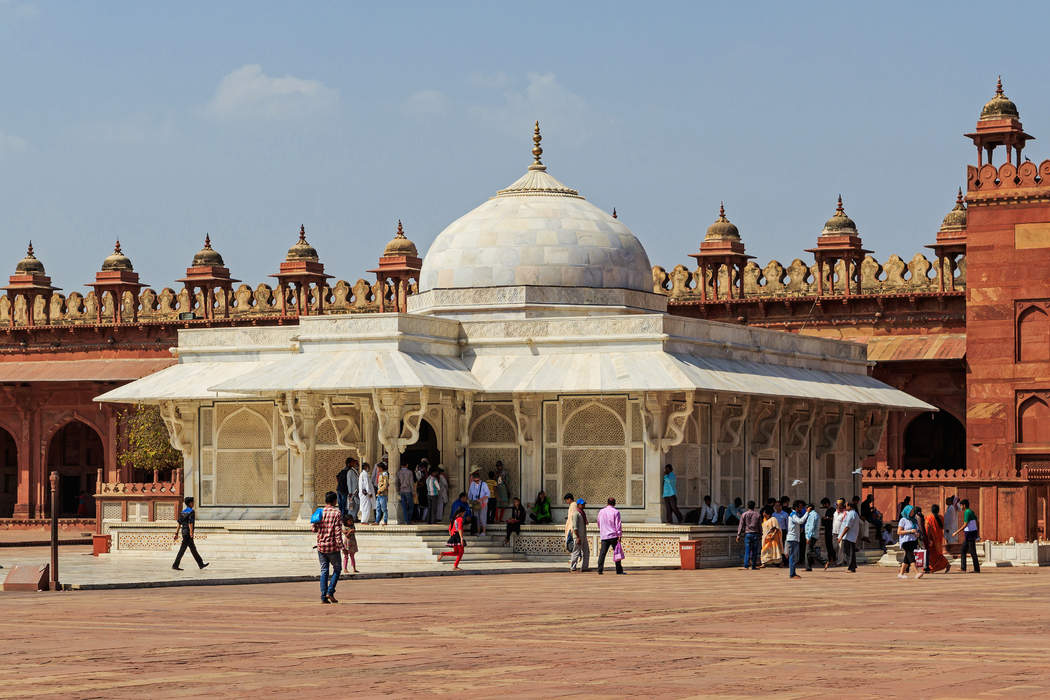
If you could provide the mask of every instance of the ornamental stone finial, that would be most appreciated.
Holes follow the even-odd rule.
[[[535,158],[534,163],[537,164],[542,164],[541,157],[543,150],[541,146],[542,137],[538,120],[535,122],[533,139],[534,145],[532,152]]]

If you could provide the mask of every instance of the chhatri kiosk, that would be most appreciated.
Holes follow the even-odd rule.
[[[859,493],[858,466],[879,447],[889,408],[922,411],[934,408],[870,377],[863,345],[667,315],[665,296],[653,293],[652,268],[642,244],[624,224],[551,176],[543,163],[537,124],[533,162],[522,177],[448,226],[427,251],[407,313],[302,316],[294,326],[181,330],[175,352],[178,364],[102,395],[100,401],[159,405],[173,445],[185,455],[185,494],[196,496],[200,533],[308,533],[307,519],[349,455],[373,464],[386,453],[393,474],[403,459],[428,458],[445,466],[454,499],[475,467],[487,472],[500,459],[512,477],[511,491],[527,504],[543,489],[557,507],[566,491],[587,499],[590,509],[614,496],[628,529],[625,544],[638,557],[677,557],[677,539],[706,529],[660,526],[662,466],[675,464],[682,509],[696,508],[707,494],[718,503],[783,494],[810,499]],[[142,524],[102,522],[114,536],[113,550],[170,547],[168,532]],[[552,555],[562,548],[556,507],[555,526],[527,528],[514,546],[518,555]],[[391,479],[391,521],[398,517],[395,479]],[[718,236],[732,235],[736,228],[720,217]],[[409,528],[389,527],[382,537],[404,534]],[[729,538],[722,532],[723,555],[729,557]]]

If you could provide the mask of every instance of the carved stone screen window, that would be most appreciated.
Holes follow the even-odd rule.
[[[335,405],[333,411],[337,418],[334,424],[328,417],[320,420],[317,425],[315,435],[314,474],[314,493],[320,496],[330,490],[336,490],[338,472],[342,470],[348,457],[361,461],[360,454],[363,450],[360,412],[355,406]],[[343,445],[352,445],[348,447],[340,446],[337,437],[340,433]],[[355,492],[358,487],[354,485]]]
[[[621,397],[602,396],[598,397],[563,397],[555,401],[545,402],[543,414],[544,426],[543,474],[545,491],[556,502],[566,491],[599,506],[609,497],[615,498],[619,507],[645,507],[644,445],[642,438],[641,414],[638,400]]]
[[[671,448],[667,456],[669,461],[674,467],[677,475],[678,497],[679,506],[700,507],[704,495],[715,495],[711,493],[710,472],[711,447],[710,430],[710,406],[705,404],[696,404],[693,413],[687,420],[686,433],[682,443]],[[683,404],[675,404],[671,410],[676,411],[682,408]]]
[[[474,403],[470,428],[470,444],[467,451],[468,472],[477,467],[486,479],[489,472],[495,470],[496,461],[502,461],[506,473],[509,479],[508,490],[510,499],[517,496],[525,503],[532,502],[534,494],[520,494],[521,477],[520,468],[520,448],[517,442],[516,420],[513,405],[509,403]],[[552,501],[556,501],[555,495],[552,493],[547,495]]]
[[[277,423],[277,414],[273,403],[254,402],[250,403],[220,403],[201,409],[199,497],[201,506],[287,506],[289,497],[289,455],[282,442],[278,442],[281,432]]]

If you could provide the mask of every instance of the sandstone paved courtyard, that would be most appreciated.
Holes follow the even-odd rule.
[[[780,569],[746,573],[740,569],[638,572],[628,576],[552,573],[355,581],[339,587],[340,605],[320,605],[314,583],[68,592],[0,593],[0,625],[5,653],[0,658],[0,697],[120,698],[203,697],[405,697],[429,694],[480,697],[700,697],[704,696],[853,697],[1048,697],[1050,682],[1044,663],[1050,628],[1050,570],[997,569],[900,582],[892,570],[869,566],[855,574],[815,572],[791,583]]]

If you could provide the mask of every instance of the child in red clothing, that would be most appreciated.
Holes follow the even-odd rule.
[[[463,527],[463,515],[461,510],[449,526],[449,530],[450,536],[446,544],[452,547],[451,551],[442,552],[439,556],[439,561],[445,556],[450,556],[455,555],[456,559],[453,568],[458,571],[460,562],[465,551],[465,543]]]

